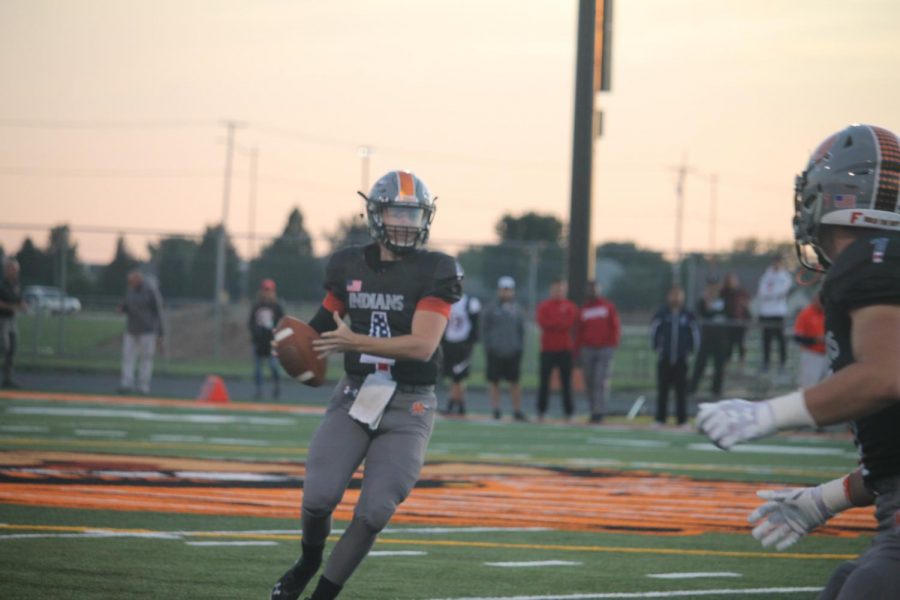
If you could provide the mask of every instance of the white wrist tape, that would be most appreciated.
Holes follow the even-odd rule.
[[[853,507],[854,506],[849,497],[847,486],[847,476],[824,483],[818,486],[821,493],[821,501],[830,513],[833,515]]]
[[[770,399],[767,402],[772,411],[776,430],[807,426],[812,427],[818,426],[807,408],[802,390],[797,390],[786,395]]]

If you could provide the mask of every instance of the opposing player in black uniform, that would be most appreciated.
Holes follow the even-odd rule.
[[[410,172],[391,171],[376,182],[366,200],[369,231],[376,243],[339,250],[329,259],[325,278],[326,297],[310,325],[323,335],[314,345],[323,356],[343,351],[345,375],[337,385],[325,415],[310,444],[302,500],[302,555],[276,584],[271,593],[271,600],[297,599],[320,567],[325,543],[331,527],[331,516],[358,466],[366,460],[361,491],[352,521],[333,549],[310,600],[332,600],[370,550],[376,538],[417,481],[432,430],[437,402],[433,388],[439,374],[439,346],[451,307],[462,295],[462,275],[455,260],[448,255],[423,249],[435,211],[434,200],[424,183]]]
[[[843,564],[832,576],[819,598],[862,599],[896,597],[900,586],[900,151],[897,135],[883,128],[855,124],[827,138],[814,153],[796,185],[794,227],[799,257],[805,266],[815,269],[806,250],[810,247],[818,257],[819,268],[827,269],[823,292],[826,321],[826,343],[833,375],[812,388],[758,403],[736,399],[701,405],[697,425],[721,448],[768,435],[780,429],[852,422],[862,468],[844,477],[810,488],[758,494],[768,501],[749,517],[757,525],[752,534],[765,545],[784,549],[840,511],[852,507],[875,503],[878,531],[869,550],[857,560]]]

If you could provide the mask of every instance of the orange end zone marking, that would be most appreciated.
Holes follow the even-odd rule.
[[[747,516],[759,503],[754,491],[761,486],[753,482],[698,481],[686,477],[635,471],[621,472],[602,470],[588,472],[509,465],[442,463],[425,466],[419,485],[395,515],[393,522],[432,525],[518,527],[524,522],[536,527],[615,533],[682,536],[709,533],[750,533]],[[53,507],[284,518],[296,518],[301,503],[304,466],[298,463],[191,459],[55,452],[0,452],[0,503]],[[833,519],[819,534],[848,537],[871,533],[874,525],[871,509],[852,509]],[[359,472],[333,515],[339,520],[351,520],[359,492]],[[228,475],[249,473],[274,476],[251,479]],[[122,473],[150,473],[143,479]]]

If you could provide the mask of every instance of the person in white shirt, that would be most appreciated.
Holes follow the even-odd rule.
[[[465,401],[465,381],[470,373],[470,365],[473,348],[478,339],[479,328],[478,320],[481,309],[481,304],[478,298],[463,294],[460,300],[452,305],[447,326],[441,344],[443,355],[443,375],[451,379],[449,400],[444,414],[449,415],[455,412],[462,416],[466,414]]]
[[[759,282],[757,293],[759,323],[763,331],[763,354],[762,371],[767,373],[770,363],[770,350],[773,341],[777,341],[779,353],[779,365],[780,371],[784,370],[786,362],[786,344],[784,334],[784,322],[788,312],[787,297],[792,285],[792,278],[784,264],[784,259],[779,253],[772,257],[771,265],[766,269]]]

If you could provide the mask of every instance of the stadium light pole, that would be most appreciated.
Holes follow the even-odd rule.
[[[588,270],[590,246],[591,188],[594,132],[594,107],[596,0],[579,0],[576,61],[574,119],[573,132],[573,149],[571,173],[571,189],[569,221],[568,268],[569,298],[579,304],[583,302]]]

